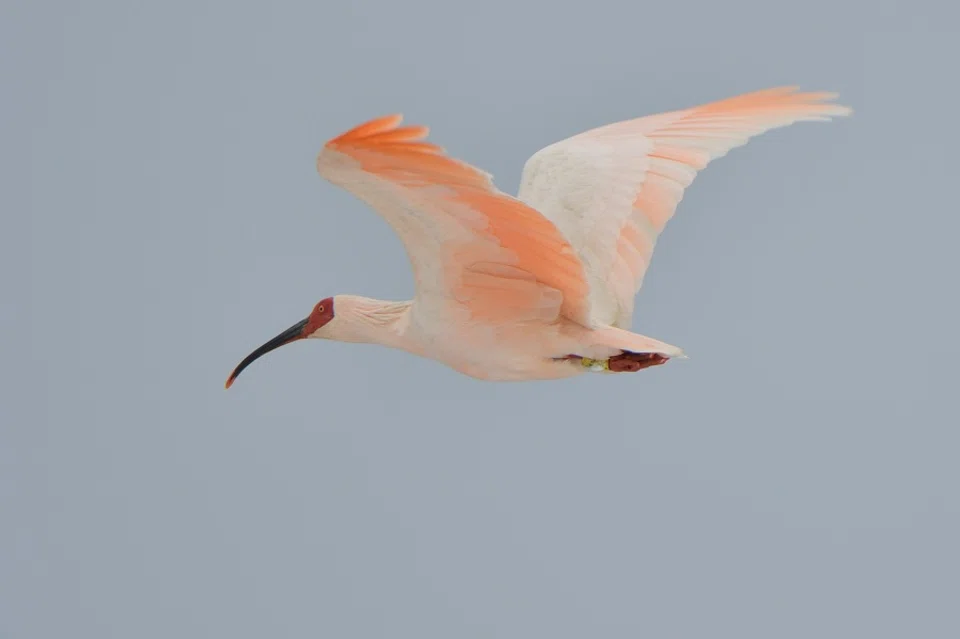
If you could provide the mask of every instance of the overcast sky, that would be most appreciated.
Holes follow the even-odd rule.
[[[960,636],[960,485],[957,393],[960,350],[957,70],[960,48],[957,3],[813,0],[791,4],[752,0],[536,2],[171,0],[151,3],[6,0],[0,25],[2,209],[0,335],[0,635],[1,639],[528,638],[935,639]],[[634,330],[683,347],[691,358],[638,374],[519,384],[478,383],[431,361],[371,346],[304,342],[264,357],[225,392],[225,375],[253,348],[301,318],[322,298],[339,292],[402,300],[412,294],[412,277],[400,242],[375,212],[315,174],[314,158],[325,140],[371,117],[401,111],[450,152],[494,174],[501,189],[515,193],[523,163],[537,148],[594,126],[785,84],[838,92],[857,112],[849,119],[773,131],[713,164],[696,179],[662,238],[637,303]]]

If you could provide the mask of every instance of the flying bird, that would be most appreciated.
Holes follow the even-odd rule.
[[[698,106],[615,123],[586,131],[541,149],[526,161],[516,198],[497,190],[490,175],[446,154],[442,148],[426,141],[427,126],[401,126],[401,114],[368,121],[328,141],[316,158],[319,175],[365,201],[388,222],[405,246],[416,283],[413,301],[383,301],[355,295],[337,295],[318,301],[308,316],[250,353],[230,375],[226,387],[254,360],[283,345],[306,338],[377,344],[433,359],[473,378],[501,381],[559,379],[590,372],[633,372],[686,356],[680,348],[631,331],[635,297],[641,286],[657,240],[696,174],[709,163],[761,133],[801,121],[823,121],[850,114],[850,108],[831,103],[836,94],[783,87],[754,92]]]

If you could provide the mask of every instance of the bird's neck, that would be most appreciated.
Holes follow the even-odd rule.
[[[394,348],[415,352],[416,344],[409,338],[409,313],[412,302],[408,301],[397,302],[380,300],[350,295],[344,295],[335,297],[335,314],[341,321],[337,322],[332,337],[340,341],[359,343],[372,343]]]

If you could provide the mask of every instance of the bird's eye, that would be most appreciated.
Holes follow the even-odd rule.
[[[317,310],[318,310],[319,313],[323,313],[325,310],[324,306],[323,305],[319,305]]]

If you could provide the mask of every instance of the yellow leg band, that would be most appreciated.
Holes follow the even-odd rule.
[[[602,360],[587,358],[581,358],[581,366],[595,371],[604,370],[609,370],[609,360]]]

